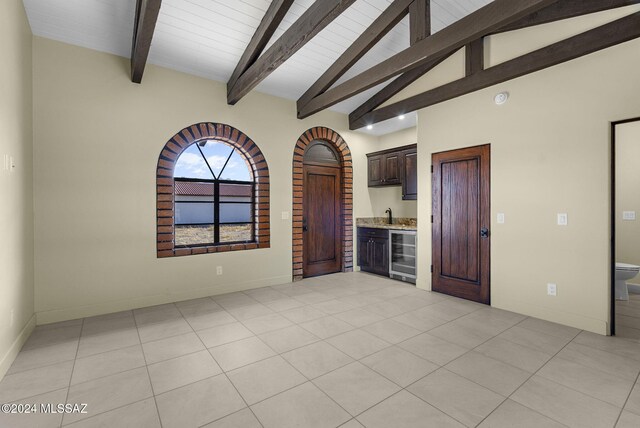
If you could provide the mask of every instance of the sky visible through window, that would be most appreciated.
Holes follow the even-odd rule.
[[[205,144],[200,146],[201,153],[196,144],[191,145],[181,154],[176,163],[174,171],[174,177],[179,178],[188,178],[211,179],[217,178],[223,180],[248,181],[252,181],[252,177],[243,157],[233,147],[217,141],[212,140],[208,140]],[[202,155],[203,153],[216,177],[213,177]],[[223,166],[229,157],[226,167]]]

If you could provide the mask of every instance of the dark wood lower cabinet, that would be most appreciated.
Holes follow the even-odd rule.
[[[389,276],[389,237],[388,230],[384,229],[370,228],[362,228],[358,227],[358,264],[362,272],[363,271],[386,276]]]

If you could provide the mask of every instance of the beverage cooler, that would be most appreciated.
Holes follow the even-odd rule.
[[[415,284],[417,271],[416,250],[417,238],[416,231],[394,230],[390,230],[390,242],[389,249],[390,253],[389,266],[389,273],[391,278]]]

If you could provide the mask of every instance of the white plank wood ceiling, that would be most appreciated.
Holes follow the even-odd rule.
[[[270,4],[270,0],[163,0],[149,56],[148,62],[190,74],[226,83]],[[130,57],[135,5],[137,0],[23,0],[32,31],[35,35],[125,57]],[[372,22],[393,0],[358,0],[260,84],[255,90],[296,101]],[[338,81],[352,77],[409,46],[408,16],[391,31]],[[491,0],[432,0],[432,27],[434,33],[492,1]],[[272,39],[271,45],[315,0],[295,0]],[[335,111],[350,113],[385,84],[331,107]],[[377,124],[375,130],[364,130],[369,133],[380,134],[415,125],[415,115],[410,115],[401,123]]]

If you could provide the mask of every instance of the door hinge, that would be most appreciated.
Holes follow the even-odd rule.
[[[432,264],[430,268],[431,272],[432,274],[433,272],[433,266]]]
[[[431,222],[433,225],[434,221],[434,217],[435,216],[431,215]]]
[[[432,164],[431,166],[431,173],[435,172],[434,171],[434,168]]]

